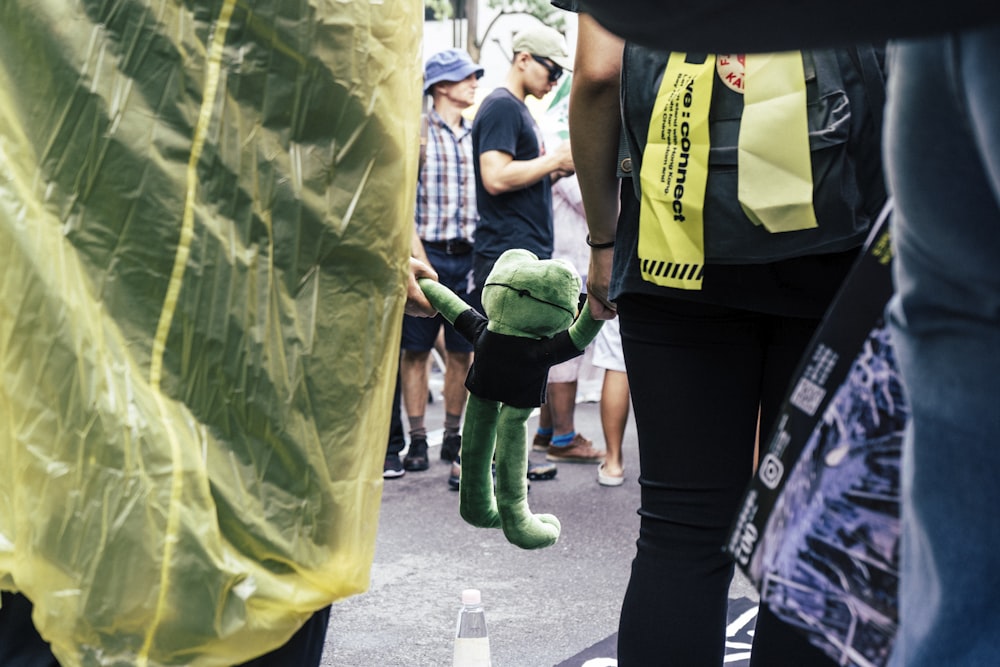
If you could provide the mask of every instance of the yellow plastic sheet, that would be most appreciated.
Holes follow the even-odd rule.
[[[419,47],[422,4],[412,0],[239,0],[3,0],[0,4],[0,588],[24,592],[35,605],[35,623],[63,666],[234,665],[281,645],[314,610],[367,587],[376,531],[415,185],[420,97]]]

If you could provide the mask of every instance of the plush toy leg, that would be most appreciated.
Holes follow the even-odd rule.
[[[498,415],[500,406],[497,402],[483,399],[470,394],[468,401],[462,439],[461,457],[460,514],[467,523],[482,528],[499,528],[501,523],[493,488],[492,467],[494,455]]]
[[[536,549],[553,545],[558,539],[561,527],[557,518],[550,514],[532,514],[527,503],[527,475],[528,450],[526,424],[531,410],[501,405],[497,428],[497,503],[505,536],[512,543],[524,549]]]

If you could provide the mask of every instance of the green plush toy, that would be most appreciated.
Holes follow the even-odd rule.
[[[426,278],[418,282],[431,303],[475,347],[474,361],[465,384],[470,391],[463,434],[460,514],[468,523],[480,527],[502,527],[508,541],[527,550],[554,545],[560,533],[559,520],[551,514],[532,514],[528,508],[526,476],[528,457],[526,424],[533,408],[543,404],[549,367],[580,355],[597,334],[602,323],[592,318],[587,305],[577,318],[581,280],[572,265],[562,260],[542,260],[527,250],[514,249],[500,255],[481,292],[485,318],[446,287]],[[496,462],[496,489],[494,494],[492,471],[494,457]]]

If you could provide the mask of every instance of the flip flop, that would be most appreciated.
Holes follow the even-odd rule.
[[[624,482],[624,475],[620,476],[615,476],[609,475],[604,473],[605,463],[601,462],[598,468],[597,475],[599,485],[611,487],[621,486]]]

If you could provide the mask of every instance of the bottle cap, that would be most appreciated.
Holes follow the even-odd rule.
[[[479,589],[466,589],[462,591],[462,603],[465,605],[477,605],[481,604],[481,594]]]

